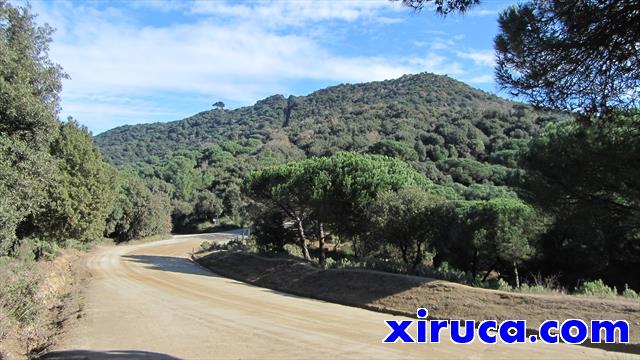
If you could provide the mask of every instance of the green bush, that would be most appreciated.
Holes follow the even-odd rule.
[[[519,289],[515,289],[519,292],[524,293],[530,293],[537,294],[548,293],[552,291],[551,289],[547,289],[542,285],[538,284],[530,285],[525,283],[524,282]]]
[[[60,247],[57,243],[34,238],[25,238],[27,239],[22,239],[19,247],[14,255],[18,259],[27,262],[34,260],[50,260],[56,257],[60,252]],[[68,240],[64,245],[68,242],[77,241],[75,240]]]
[[[337,262],[333,258],[329,257],[325,259],[325,264],[326,268],[336,268]]]
[[[628,284],[625,284],[625,288],[622,293],[622,296],[626,298],[632,299],[636,299],[640,298],[640,296],[637,292],[632,289],[628,287]]]
[[[575,293],[578,294],[591,296],[604,297],[615,297],[617,294],[617,289],[614,287],[612,288],[606,285],[601,279],[596,279],[598,280],[584,282],[579,286],[575,289]]]
[[[292,244],[285,244],[283,247],[286,253],[291,256],[298,257],[302,258],[303,256],[302,251],[298,245]]]
[[[203,241],[200,245],[200,252],[204,252],[209,251],[212,249],[213,245],[213,243],[209,241]]]
[[[512,291],[513,289],[510,284],[501,278],[494,278],[496,279],[491,279],[482,283],[480,283],[481,286],[485,288],[503,291]]]
[[[429,277],[439,279],[460,283],[467,284],[473,284],[474,280],[471,274],[455,268],[450,266],[445,260],[438,268],[434,269],[433,267],[425,266],[419,266],[416,272],[416,275],[425,277]]]
[[[204,241],[201,245],[201,251],[222,251],[220,250],[229,251],[244,251],[255,252],[255,247],[252,241],[243,241],[239,239],[234,239],[223,243]]]

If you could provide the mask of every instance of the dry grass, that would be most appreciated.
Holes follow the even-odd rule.
[[[86,275],[83,266],[78,266],[84,252],[76,250],[64,250],[61,255],[50,261],[30,262],[4,258],[0,271],[0,358],[19,359],[34,355],[46,349],[61,330],[64,322],[78,312],[80,305],[79,292]]]

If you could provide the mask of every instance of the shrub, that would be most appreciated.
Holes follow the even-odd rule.
[[[539,274],[533,276],[533,284],[523,283],[520,288],[514,290],[521,293],[530,293],[537,294],[548,293],[565,294],[567,290],[563,288],[560,283],[557,275],[552,275],[544,277],[542,274],[538,273]]]
[[[249,251],[254,252],[255,248],[250,241],[243,241],[239,239],[234,239],[223,243],[219,242],[214,242],[204,241],[201,245],[201,251],[218,251],[222,250],[229,251]]]
[[[283,247],[286,253],[291,256],[298,257],[302,258],[303,256],[302,251],[299,246],[292,244],[285,244]]]
[[[519,292],[524,293],[529,293],[538,294],[551,292],[553,290],[545,288],[543,285],[538,284],[530,285],[525,283],[524,282],[519,289],[515,289]]]
[[[419,276],[435,278],[459,283],[468,284],[473,284],[474,280],[471,274],[455,268],[450,266],[445,260],[439,267],[435,269],[431,267],[427,266],[420,266],[417,270],[415,274]]]
[[[606,285],[601,279],[596,279],[598,280],[584,282],[579,286],[575,289],[575,293],[583,295],[602,297],[615,297],[617,294],[617,289],[614,287],[612,288]]]
[[[632,299],[636,299],[640,298],[640,296],[637,292],[632,289],[628,287],[628,284],[625,284],[625,288],[623,292],[622,291],[622,296],[626,298]]]
[[[35,270],[33,263],[25,263],[18,261],[7,259],[1,259],[0,264],[0,299],[1,311],[11,318],[22,324],[26,324],[32,322],[37,316],[42,307],[38,297],[39,286],[40,278]]]
[[[496,279],[491,279],[483,283],[480,283],[481,286],[485,288],[503,291],[512,291],[513,289],[510,284],[501,278],[494,278]]]
[[[337,263],[333,258],[329,257],[325,259],[325,264],[326,268],[336,268],[336,265]]]
[[[203,241],[200,245],[200,252],[204,252],[209,251],[212,249],[213,243],[209,241]]]

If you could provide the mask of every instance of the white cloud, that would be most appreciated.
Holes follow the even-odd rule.
[[[100,11],[89,7],[71,7],[66,5],[47,11],[59,31],[51,51],[52,58],[63,65],[73,79],[65,83],[65,98],[83,94],[147,93],[153,91],[176,91],[210,94],[230,100],[247,101],[282,90],[284,82],[304,79],[349,82],[381,80],[421,71],[438,71],[444,61],[427,61],[413,57],[397,58],[346,56],[334,54],[321,46],[312,38],[302,35],[282,34],[251,22],[239,21],[224,23],[207,18],[195,23],[158,27],[140,27],[123,13],[110,9]],[[349,21],[365,16],[373,16],[375,9],[389,6],[385,0],[358,3],[325,1],[314,7],[307,2],[269,3],[248,11],[247,5],[229,5],[223,2],[195,2],[194,9],[232,16],[293,16],[297,21],[336,18]],[[145,5],[157,3],[148,1]]]
[[[131,1],[127,4],[134,8],[147,8],[164,12],[169,12],[179,10],[183,10],[188,9],[191,5],[188,1],[172,0],[134,0],[136,1]]]
[[[466,15],[473,16],[497,16],[500,12],[500,10],[496,9],[472,9],[466,13]]]
[[[466,73],[461,64],[454,62],[447,58],[442,56],[436,55],[427,55],[426,57],[420,58],[414,58],[408,59],[409,63],[419,68],[425,69],[425,71],[441,74],[452,75],[460,75]]]
[[[232,100],[246,101],[274,91],[282,81],[302,79],[344,81],[354,82],[386,79],[422,69],[411,65],[413,59],[397,59],[393,61],[384,58],[370,57],[346,57],[333,54],[303,36],[274,34],[252,25],[221,26],[207,21],[194,24],[174,26],[165,28],[141,28],[103,24],[91,30],[82,30],[79,41],[58,43],[53,46],[51,54],[53,58],[62,63],[73,79],[66,84],[66,90],[73,94],[99,91],[111,94],[120,91],[181,91],[216,94]]]
[[[470,83],[477,84],[484,84],[493,82],[493,75],[489,74],[482,74],[484,75],[479,75],[468,79],[466,80]]]
[[[419,46],[423,46],[428,45],[431,50],[440,50],[451,49],[457,46],[458,42],[464,39],[464,35],[460,34],[448,37],[447,34],[442,34],[438,32],[430,32],[432,36],[435,33],[438,35],[427,41],[413,41],[414,45]]]
[[[204,103],[214,98],[231,102],[247,104],[274,93],[290,93],[288,87],[291,83],[309,80],[334,83],[382,80],[424,71],[461,76],[469,72],[463,64],[440,54],[438,50],[449,51],[463,36],[446,37],[441,31],[435,39],[412,42],[423,52],[418,55],[372,56],[345,55],[332,51],[324,31],[331,28],[329,21],[349,22],[372,21],[383,23],[403,21],[395,12],[400,4],[386,0],[376,1],[327,1],[315,2],[299,1],[243,3],[229,3],[220,1],[174,2],[148,0],[132,3],[127,6],[151,8],[156,11],[179,12],[191,20],[160,25],[145,25],[125,8],[97,7],[95,3],[35,2],[34,8],[41,18],[58,29],[51,50],[51,59],[61,64],[72,79],[64,82],[63,113],[98,122],[101,130],[109,127],[103,124],[112,118],[114,125],[126,122],[127,118],[140,122],[146,120],[179,118],[189,114],[179,114],[167,104],[153,100],[160,93],[172,93],[187,97],[197,97]],[[493,55],[483,51],[456,52],[461,58],[482,66],[493,63]]]
[[[465,52],[461,51],[457,51],[456,54],[461,57],[472,60],[476,65],[487,66],[495,66],[495,54],[493,50],[471,50]]]
[[[246,20],[259,20],[261,24],[280,27],[287,26],[298,26],[313,22],[331,20],[338,20],[351,22],[364,19],[375,19],[386,22],[399,20],[379,15],[380,10],[400,9],[400,4],[385,0],[349,1],[322,0],[318,1],[303,1],[287,0],[285,1],[263,1],[256,3],[229,3],[221,1],[196,1],[191,8],[192,13],[222,16],[228,16]]]

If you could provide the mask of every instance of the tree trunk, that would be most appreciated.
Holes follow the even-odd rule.
[[[496,261],[485,274],[482,280],[481,280],[482,282],[486,281],[486,280],[489,275],[494,269],[497,264],[497,261]]]
[[[475,281],[477,273],[477,265],[478,253],[478,249],[476,248],[474,252],[473,260],[472,265],[472,273],[474,281]]]
[[[408,250],[406,246],[402,246],[402,244],[400,247],[402,258],[405,263],[407,266],[407,268],[410,264],[410,262],[408,258],[407,252]]]
[[[319,265],[323,267],[324,267],[326,255],[325,254],[325,247],[324,249],[325,243],[325,234],[323,224],[322,222],[319,222]]]
[[[336,252],[337,252],[339,247],[341,243],[340,238],[336,236],[334,238],[334,242],[333,251]]]
[[[416,273],[417,266],[422,263],[423,259],[423,254],[421,249],[422,245],[419,241],[416,245],[416,253],[412,266],[411,273],[414,274]]]
[[[305,260],[309,261],[311,260],[307,246],[302,221],[298,216],[296,220],[298,231],[299,240],[301,249]]]
[[[352,241],[352,248],[354,252],[354,256],[357,260],[358,259],[360,258],[359,254],[360,255],[358,248],[357,243],[359,240],[356,235],[351,239]]]
[[[515,278],[516,288],[520,288],[520,283],[518,271],[517,265],[514,261],[513,263],[514,268],[514,272]]]

